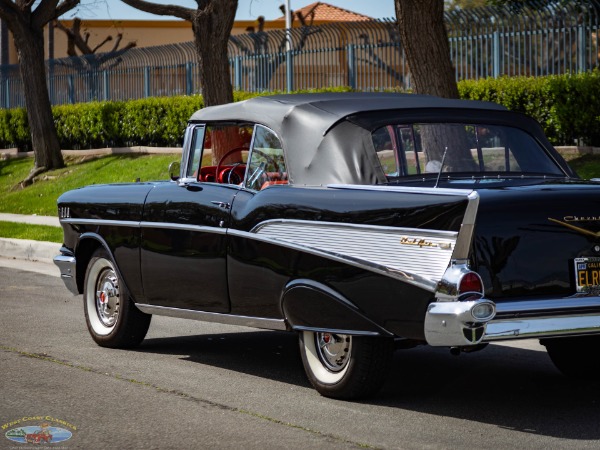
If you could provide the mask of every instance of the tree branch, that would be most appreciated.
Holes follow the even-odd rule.
[[[109,35],[100,43],[95,47],[91,50],[92,54],[95,54],[97,50],[101,47],[107,42],[111,41],[113,39],[112,36]],[[113,47],[113,51],[115,50]],[[118,43],[117,44],[118,46]]]
[[[182,19],[191,22],[196,11],[196,10],[191,9],[175,5],[165,5],[157,4],[143,0],[121,0],[126,4],[139,10],[153,14],[162,15],[169,15],[181,18]]]
[[[36,8],[31,13],[31,23],[34,28],[42,27],[49,22],[55,17],[56,11],[56,7],[60,0],[41,0],[38,4]],[[18,4],[23,11],[31,11],[32,6],[34,2],[32,1],[22,2],[22,6]]]
[[[64,0],[60,2],[56,8],[56,15],[53,17],[56,18],[60,17],[64,14],[72,9],[80,3],[80,0]]]

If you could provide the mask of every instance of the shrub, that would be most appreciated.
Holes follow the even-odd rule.
[[[523,112],[535,118],[541,125],[549,139],[555,145],[572,145],[577,141],[581,141],[586,145],[600,146],[600,75],[600,71],[596,69],[592,72],[542,77],[505,77],[496,79],[468,80],[459,82],[459,91],[462,98],[491,101],[501,104],[512,110]]]

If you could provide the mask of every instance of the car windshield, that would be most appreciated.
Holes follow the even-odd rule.
[[[564,176],[563,172],[534,137],[520,129],[506,126],[473,124],[425,123],[421,124],[401,124],[383,126],[372,132],[372,139],[382,168],[389,182],[407,177],[444,174],[444,179],[465,176],[481,178],[489,176],[505,177],[530,175],[535,176]]]

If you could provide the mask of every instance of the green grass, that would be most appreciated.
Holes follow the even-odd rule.
[[[585,155],[569,161],[570,166],[576,171],[581,178],[587,179],[596,178],[600,178],[600,155]]]
[[[63,192],[90,184],[97,184],[119,182],[132,182],[139,178],[142,181],[168,179],[168,167],[169,163],[180,159],[178,155],[114,155],[98,158],[84,157],[72,158],[66,161],[67,167],[42,174],[34,184],[24,189],[20,189],[19,182],[26,178],[33,165],[33,160],[29,158],[0,161],[0,212],[23,214],[31,214],[55,216],[57,213],[56,200]]]
[[[0,221],[0,237],[6,238],[23,239],[63,243],[63,230],[59,227],[43,225],[33,225],[29,224]]]

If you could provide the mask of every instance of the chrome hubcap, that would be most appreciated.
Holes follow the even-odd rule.
[[[318,332],[315,333],[316,345],[319,358],[324,365],[332,372],[338,372],[344,369],[348,365],[351,349],[351,345],[352,343],[350,335],[338,334],[325,332],[325,333]]]
[[[99,318],[103,325],[107,327],[112,327],[116,323],[118,316],[120,303],[119,302],[119,293],[118,280],[114,270],[107,268],[102,271],[98,277],[96,285],[96,310]]]

